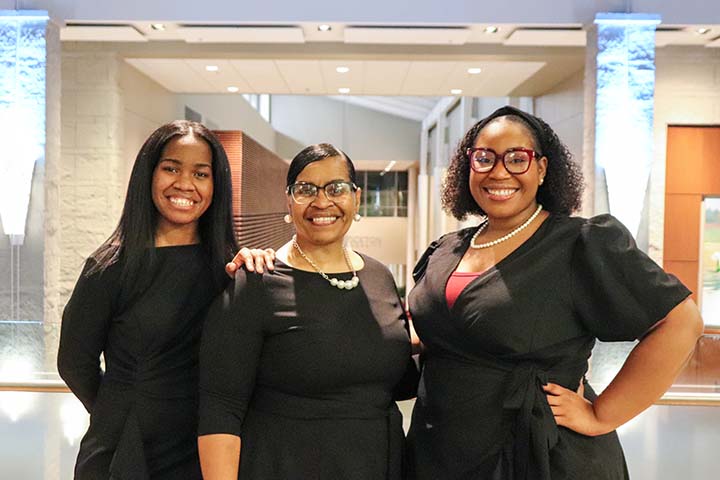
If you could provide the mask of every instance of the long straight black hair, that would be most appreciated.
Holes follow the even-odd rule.
[[[104,270],[122,258],[123,264],[121,277],[123,284],[134,284],[141,268],[146,267],[145,262],[153,263],[154,257],[152,249],[154,245],[159,213],[152,199],[152,180],[155,169],[168,142],[175,138],[189,135],[202,138],[210,147],[212,154],[213,197],[210,205],[198,222],[200,240],[209,262],[215,282],[219,287],[226,279],[224,265],[238,249],[232,227],[232,188],[229,164],[225,150],[216,136],[200,123],[183,120],[177,120],[160,127],[151,134],[138,153],[132,170],[122,214],[117,227],[108,239],[91,255],[94,265],[86,271],[88,275]]]

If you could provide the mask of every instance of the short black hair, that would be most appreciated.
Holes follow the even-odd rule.
[[[287,175],[286,186],[294,184],[298,176],[306,166],[314,162],[333,157],[340,157],[345,160],[347,167],[350,181],[356,185],[356,172],[352,161],[343,151],[328,143],[320,143],[307,146],[294,157],[291,161]]]
[[[533,138],[535,148],[540,155],[547,158],[547,172],[543,184],[538,188],[537,201],[549,212],[569,215],[581,207],[584,184],[581,169],[575,162],[571,153],[548,124],[538,117],[511,106],[504,106],[478,122],[468,131],[460,142],[452,158],[443,187],[441,197],[443,208],[458,220],[464,220],[469,215],[484,215],[485,213],[473,198],[469,188],[470,166],[466,152],[468,148],[473,146],[478,135],[483,128],[496,120],[503,119],[521,124]]]
[[[198,230],[201,242],[211,266],[214,279],[219,286],[225,281],[224,265],[238,248],[232,226],[232,187],[229,162],[225,151],[218,138],[202,124],[185,120],[179,120],[160,126],[147,139],[137,155],[130,178],[121,218],[114,232],[91,256],[96,266],[88,271],[88,275],[105,269],[122,257],[124,261],[122,278],[131,284],[147,259],[148,248],[153,247],[159,214],[152,198],[152,180],[155,169],[161,158],[163,150],[172,139],[189,135],[201,138],[208,144],[212,153],[213,196],[211,204],[198,221]]]

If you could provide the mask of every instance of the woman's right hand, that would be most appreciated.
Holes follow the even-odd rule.
[[[274,270],[275,251],[271,248],[265,249],[251,249],[243,246],[231,261],[225,265],[225,269],[227,274],[232,278],[240,267],[244,266],[248,271],[262,274],[266,268],[270,271]]]

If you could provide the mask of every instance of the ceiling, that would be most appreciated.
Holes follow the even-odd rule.
[[[64,49],[115,50],[130,64],[172,92],[231,94],[256,93],[343,96],[349,101],[418,120],[431,109],[418,98],[454,95],[483,96],[538,96],[584,67],[586,36],[581,24],[513,24],[448,26],[358,25],[330,23],[324,32],[317,23],[243,25],[158,22],[69,22],[60,30]],[[656,38],[657,47],[675,46],[720,47],[720,25],[663,25],[659,26]],[[387,102],[366,97],[396,97]]]

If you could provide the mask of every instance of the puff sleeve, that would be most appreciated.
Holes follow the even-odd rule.
[[[572,294],[574,307],[585,327],[601,341],[630,341],[641,337],[656,323],[662,319],[677,305],[687,298],[691,292],[674,276],[666,272],[637,247],[629,231],[616,219],[608,214],[587,219],[582,226],[572,254]]]

